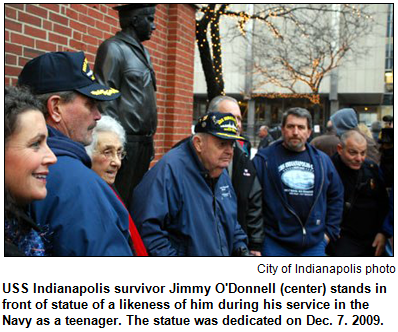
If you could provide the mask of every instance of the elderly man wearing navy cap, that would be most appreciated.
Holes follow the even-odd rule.
[[[236,119],[232,114],[210,113],[200,119],[195,127],[195,135],[167,153],[152,169],[148,171],[134,191],[132,204],[130,209],[149,254],[155,256],[228,256],[232,255],[243,256],[249,255],[246,236],[237,220],[237,210],[235,193],[226,169],[233,158],[233,141],[245,139],[238,134]]]
[[[155,9],[155,4],[129,4],[113,7],[118,11],[121,30],[116,35],[104,41],[98,49],[94,70],[99,81],[121,91],[122,97],[118,99],[104,103],[100,107],[104,113],[113,117],[119,121],[126,131],[127,139],[125,147],[127,154],[123,164],[116,178],[115,185],[126,205],[130,203],[133,189],[139,182],[147,170],[154,155],[153,135],[155,134],[157,126],[156,85],[155,75],[149,54],[142,42],[150,39],[155,27],[154,23]]]
[[[34,219],[41,223],[49,244],[48,251],[55,256],[132,256],[127,211],[108,186],[91,168],[91,161],[84,147],[92,142],[92,132],[101,115],[98,109],[98,102],[116,99],[121,95],[118,90],[99,84],[96,80],[83,52],[56,52],[44,54],[27,62],[18,79],[18,85],[29,87],[41,101],[45,110],[49,134],[48,144],[59,159],[46,178],[48,194],[45,200],[34,202],[31,211]]]

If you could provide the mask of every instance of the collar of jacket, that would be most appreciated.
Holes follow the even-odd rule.
[[[242,163],[242,165],[245,161],[245,159],[249,159],[249,158],[246,153],[242,147],[239,143],[235,142],[234,147],[234,153],[232,161],[230,164],[230,165],[232,168],[232,175],[235,171],[236,165],[238,165],[238,163]]]
[[[125,32],[124,31],[120,31],[116,33],[115,38],[116,38],[130,45],[134,51],[134,52],[151,71],[152,73],[152,69],[150,60],[149,55],[142,44],[134,38]]]
[[[85,148],[84,148],[83,144],[76,142],[72,140],[56,129],[48,125],[47,126],[49,135],[48,140],[48,145],[57,157],[66,156],[80,160],[86,167],[91,168],[92,163],[90,158],[86,152]]]
[[[129,44],[130,44],[136,48],[137,48],[142,52],[144,52],[144,47],[141,42],[140,42],[127,33],[123,31],[120,31],[116,33],[115,37]]]
[[[356,170],[352,169],[345,164],[338,153],[335,153],[332,157],[332,161],[336,169],[340,175],[340,176],[347,175],[351,177],[357,177],[359,173],[359,170]],[[362,163],[361,170],[364,166]]]
[[[344,187],[345,195],[354,190],[359,190],[363,187],[367,185],[368,181],[372,178],[371,171],[369,174],[368,170],[375,166],[372,166],[373,162],[367,159],[365,159],[359,170],[355,170],[348,167],[342,160],[339,154],[337,153],[332,157],[332,161],[342,181]],[[350,183],[352,186],[354,187],[350,187]]]
[[[116,33],[115,38],[119,39],[128,44],[131,46],[133,51],[136,55],[145,65],[150,71],[152,80],[152,82],[154,86],[155,91],[157,91],[157,86],[155,73],[152,67],[152,66],[149,54],[146,50],[142,43],[138,41],[134,38],[125,32],[124,31],[120,31]]]

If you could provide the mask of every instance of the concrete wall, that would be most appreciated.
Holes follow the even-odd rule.
[[[384,93],[385,52],[386,40],[387,4],[373,5],[375,13],[374,19],[376,24],[373,33],[358,41],[362,45],[369,48],[369,53],[357,59],[353,59],[343,64],[339,69],[339,93]],[[329,84],[326,83],[321,92],[328,91]]]

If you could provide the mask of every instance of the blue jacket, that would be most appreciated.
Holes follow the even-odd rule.
[[[323,240],[325,232],[332,240],[338,238],[343,209],[343,186],[336,170],[329,157],[322,152],[311,146],[307,142],[306,149],[308,150],[311,161],[314,166],[315,177],[314,192],[314,202],[306,221],[300,219],[287,201],[286,195],[283,190],[283,186],[277,170],[278,168],[276,155],[278,146],[284,142],[278,141],[267,148],[259,150],[253,161],[256,168],[258,177],[263,188],[263,211],[266,230],[266,234],[277,241],[286,246],[291,250],[299,253],[319,243]]]
[[[144,177],[139,185],[135,188],[130,212],[136,223],[149,254],[155,256],[228,256],[232,254],[233,250],[242,247],[246,248],[246,236],[237,221],[237,214],[236,197],[226,169],[214,184],[214,195],[209,183],[208,175],[193,149],[191,141],[187,141],[167,153]]]
[[[128,212],[105,181],[100,178],[91,168],[91,161],[82,144],[74,142],[52,127],[48,126],[49,134],[48,144],[59,160],[49,168],[50,173],[47,179],[47,197],[41,201],[37,201],[32,204],[32,216],[39,224],[49,230],[51,246],[51,254],[55,256],[131,256],[132,252],[129,245]]]

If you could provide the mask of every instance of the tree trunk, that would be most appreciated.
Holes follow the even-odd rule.
[[[217,96],[224,94],[224,84],[222,72],[221,52],[221,48],[217,46],[220,42],[219,26],[218,25],[221,13],[225,8],[225,3],[221,6],[219,11],[215,11],[216,4],[209,4],[204,11],[204,15],[201,20],[197,20],[196,33],[198,47],[203,70],[204,72],[207,88],[208,101]],[[211,24],[213,46],[212,45],[213,54],[212,54],[207,34],[209,27]]]

